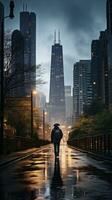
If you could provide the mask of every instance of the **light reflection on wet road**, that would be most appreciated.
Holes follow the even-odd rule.
[[[93,159],[88,157],[84,154],[73,149],[68,148],[68,146],[61,146],[60,159],[54,159],[53,150],[52,146],[38,153],[34,153],[30,158],[26,159],[4,169],[1,169],[0,178],[0,200],[76,200],[112,200],[112,172],[108,170],[112,166],[107,166],[101,161],[97,161]]]

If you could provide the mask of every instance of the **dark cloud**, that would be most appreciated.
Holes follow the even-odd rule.
[[[54,0],[37,0],[39,1],[32,0],[32,7],[36,9],[39,16],[39,20],[43,22],[41,23],[46,26],[49,24],[54,22],[54,24],[59,24],[59,29],[62,23],[63,24],[65,29],[65,33],[64,34],[68,33],[68,38],[70,33],[73,35],[72,39],[74,44],[74,48],[77,48],[77,53],[79,53],[86,56],[87,54],[88,48],[90,45],[92,39],[96,39],[98,37],[99,33],[100,30],[104,30],[106,27],[106,0]],[[29,1],[29,5],[30,4],[30,0]],[[90,51],[89,54],[90,56]]]
[[[19,13],[22,9],[23,2],[28,4],[28,10],[36,12],[37,16],[37,59],[40,58],[39,62],[45,63],[46,69],[48,69],[48,73],[49,73],[51,54],[51,46],[53,42],[53,34],[55,27],[56,29],[60,28],[61,32],[62,43],[64,47],[64,53],[65,75],[66,83],[70,83],[72,79],[72,74],[73,62],[79,59],[86,59],[90,58],[91,46],[91,40],[99,38],[99,31],[106,29],[106,0],[15,0],[15,18],[12,23],[8,22],[7,26],[14,27],[19,26]],[[6,16],[9,11],[8,6],[9,0],[1,0],[4,4],[6,9],[5,10]]]
[[[105,16],[106,6],[106,0],[31,0],[15,0],[15,7],[16,11],[22,9],[22,5],[24,1],[24,5],[26,2],[29,10],[34,10],[37,14],[38,18],[39,16],[40,24],[42,21],[43,26],[49,24],[49,23],[54,21],[55,24],[56,20],[58,24],[63,23],[68,31],[73,33],[77,36],[82,32],[86,33],[89,36],[94,36],[97,30],[105,27],[105,22],[106,14]],[[9,0],[2,0],[6,6],[7,8]],[[16,15],[17,11],[15,14]]]
[[[67,26],[70,29],[68,30],[73,30],[77,31],[79,30],[90,31],[94,31],[95,29],[95,24],[97,24],[98,20],[102,19],[102,24],[104,23],[105,19],[105,10],[106,0],[63,0],[37,0],[39,1],[32,0],[32,6],[37,7],[38,12],[42,19],[47,20],[63,20],[63,21]]]

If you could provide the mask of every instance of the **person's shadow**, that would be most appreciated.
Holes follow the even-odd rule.
[[[54,169],[54,171],[53,176],[51,181],[50,190],[51,200],[62,200],[64,197],[65,193],[63,185],[63,181],[61,177],[60,167],[60,163],[59,158],[55,158]]]

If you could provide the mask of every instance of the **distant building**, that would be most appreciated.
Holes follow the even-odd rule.
[[[11,70],[12,82],[11,80],[12,87],[11,92],[11,96],[16,97],[23,97],[25,96],[25,92],[24,77],[24,39],[20,31],[19,30],[15,30],[12,34],[11,45],[12,52],[11,57],[12,55],[11,62]]]
[[[59,40],[57,44],[56,41],[56,35],[55,38],[54,45],[52,47],[51,64],[50,82],[50,93],[49,97],[50,109],[50,115],[51,123],[57,122],[62,123],[65,121],[65,98],[64,81],[63,56],[63,48],[61,44],[60,43],[60,33],[59,35]]]
[[[40,96],[40,107],[44,109],[45,109],[46,101],[46,97],[41,91]]]
[[[38,91],[37,94],[36,103],[37,107],[41,108],[42,110],[45,109],[46,105],[46,95],[45,97],[44,93]]]
[[[91,77],[91,61],[89,60],[81,60],[74,65],[73,78],[73,116],[75,120],[79,118],[79,116],[83,114],[84,112],[85,107],[90,105],[92,101],[92,94]]]
[[[50,103],[46,103],[45,108],[46,113],[47,113],[46,117],[46,121],[50,124],[51,124],[51,119],[50,112],[51,110]]]
[[[25,91],[26,95],[28,95],[32,92],[30,91],[36,88],[36,17],[35,13],[31,12],[31,13],[27,11],[24,11],[20,13],[20,30],[24,38],[24,60],[25,78]]]
[[[100,55],[101,53],[100,60],[101,60],[100,64],[101,62],[100,67],[100,72],[99,76],[100,82],[101,98],[103,103],[108,107],[109,103],[109,90],[108,86],[109,88],[108,72],[108,52],[107,47],[108,49],[108,40],[107,29],[106,31],[102,31],[101,30],[99,39],[100,43]]]
[[[71,86],[65,86],[65,98],[66,112],[66,123],[68,124],[72,124],[73,112],[73,97],[71,93]]]
[[[92,80],[93,100],[101,100],[102,102],[103,103],[108,106],[109,97],[108,84],[108,62],[107,57],[108,59],[107,52],[107,31],[101,31],[100,34],[99,40],[94,40],[92,41],[91,50],[91,68]]]
[[[100,99],[101,99],[101,91],[99,85],[100,85],[99,81],[100,83],[100,69],[99,69],[101,66],[100,61],[101,63],[100,50],[100,41],[98,40],[93,40],[91,46],[91,70],[92,86],[92,96],[93,100]]]

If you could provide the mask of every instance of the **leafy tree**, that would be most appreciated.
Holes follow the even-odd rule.
[[[9,124],[16,129],[16,135],[19,136],[30,136],[31,132],[31,105],[30,98],[11,98],[9,99],[8,97],[7,102],[7,106],[5,110],[5,116],[7,120],[8,125]],[[37,134],[37,132],[39,125],[40,121],[39,114],[39,110],[37,109],[35,110],[34,111],[34,134],[38,135]],[[35,116],[38,116],[38,118],[36,117],[35,119]]]

